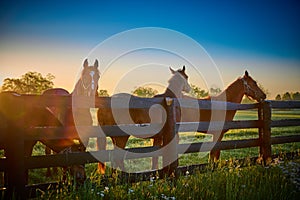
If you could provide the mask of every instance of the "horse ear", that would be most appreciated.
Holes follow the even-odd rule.
[[[88,59],[85,59],[83,66],[84,68],[88,67]]]
[[[184,72],[185,70],[185,66],[184,64],[182,71]]]
[[[98,68],[98,60],[96,58],[94,65],[94,67]]]
[[[249,75],[248,71],[246,69],[245,73],[245,77],[248,77]]]
[[[169,68],[172,74],[173,74],[177,71],[174,70],[170,67]]]

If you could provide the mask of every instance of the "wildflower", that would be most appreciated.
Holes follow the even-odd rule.
[[[109,192],[109,187],[106,186],[104,189],[104,192]]]
[[[186,171],[186,176],[189,176],[189,171]]]
[[[100,191],[102,192],[97,192],[97,196],[98,195],[102,197],[104,197],[105,196],[104,191]]]
[[[155,177],[150,177],[150,182],[153,183],[155,179]]]
[[[134,190],[133,189],[129,189],[128,192],[128,194],[134,193]]]

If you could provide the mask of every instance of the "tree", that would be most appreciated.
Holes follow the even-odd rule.
[[[98,96],[101,97],[108,97],[109,95],[107,90],[100,89],[98,93]]]
[[[13,91],[22,94],[40,94],[44,91],[48,89],[53,88],[54,85],[53,80],[55,78],[54,75],[50,74],[50,73],[45,76],[47,77],[43,77],[41,73],[35,72],[27,72],[19,78],[5,78],[2,87],[2,91]]]
[[[286,92],[282,97],[283,102],[284,101],[288,101],[292,100],[291,96],[289,92]]]
[[[296,101],[299,101],[300,99],[300,93],[298,92],[292,94],[292,99]]]
[[[282,95],[278,94],[277,95],[275,98],[275,100],[280,101],[281,100],[281,96]]]
[[[137,96],[142,97],[150,98],[156,95],[157,93],[158,95],[158,91],[150,87],[139,87],[135,89],[132,93],[132,94]]]
[[[198,98],[198,99],[201,98],[206,97],[208,96],[208,92],[195,85],[191,84],[191,90],[189,94],[193,97]]]
[[[213,95],[217,95],[221,93],[223,91],[219,88],[210,88],[210,94]]]

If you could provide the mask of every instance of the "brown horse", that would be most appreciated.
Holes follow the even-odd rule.
[[[266,97],[266,95],[258,86],[256,82],[249,75],[246,70],[243,77],[239,78],[227,87],[220,95],[211,97],[210,96],[201,100],[205,100],[210,101],[210,100],[219,101],[225,101],[235,103],[240,103],[244,95],[245,95],[259,102],[263,101]],[[176,118],[177,122],[193,122],[219,120],[232,121],[236,111],[231,111],[229,110],[224,112],[220,111],[214,111],[212,118],[212,110],[200,110],[198,111],[194,109],[180,109],[180,116],[177,114]],[[106,125],[112,125],[111,121],[112,115],[109,110],[103,111],[103,112],[99,110],[98,115],[99,124]],[[131,114],[132,120],[137,123],[149,123],[150,119],[147,114],[148,113],[142,112],[139,113],[135,111]],[[125,147],[128,137],[113,137],[113,142],[116,146],[121,147]],[[213,141],[221,141],[224,134],[229,130],[224,130],[220,132],[209,132],[209,134],[213,134]],[[210,159],[215,160],[219,159],[220,151],[211,150],[210,155]],[[158,133],[158,137],[154,139],[154,145],[159,146],[161,145],[161,138]],[[153,169],[157,168],[157,158],[153,158]],[[188,96],[183,96],[181,97],[194,100],[199,100]],[[106,168],[103,168],[104,165],[99,164],[99,169],[103,171]],[[172,95],[169,96],[173,97]],[[104,117],[107,116],[107,118]]]
[[[106,109],[100,108],[97,113],[99,125],[101,126],[104,125],[129,124],[133,123],[138,124],[150,123],[151,121],[149,114],[148,116],[149,110],[147,109],[129,109],[130,117],[126,116],[126,111],[119,111],[115,117],[111,109]],[[157,95],[154,97],[161,97],[182,98],[183,96],[182,92],[189,92],[191,88],[188,82],[188,77],[185,72],[185,65],[183,68],[176,71],[170,68],[172,75],[171,79],[169,80],[169,84],[166,90],[163,94]],[[122,136],[120,137],[111,137],[114,146],[119,148],[124,149],[129,138],[129,136]],[[162,142],[162,132],[160,132],[152,137],[154,146],[161,146]],[[102,163],[98,163],[98,171],[103,174],[105,173],[105,165]],[[158,157],[153,157],[152,167],[157,169],[158,165]],[[119,161],[116,163],[116,167],[120,167],[120,169],[124,169],[124,162]],[[105,149],[106,142],[104,144],[102,139],[102,144],[98,143],[98,149]],[[124,95],[131,98],[139,98],[128,94]],[[118,94],[115,96],[119,97],[125,96]],[[161,115],[159,113],[153,115]],[[156,120],[159,121],[159,119]]]
[[[99,95],[97,94],[98,87],[98,81],[100,77],[98,67],[98,61],[96,60],[93,66],[89,66],[86,58],[83,65],[83,70],[80,78],[76,84],[72,94],[64,89],[60,88],[55,88],[47,90],[42,94],[50,97],[48,98],[54,98],[57,96],[67,96],[72,95],[72,98],[75,98],[79,96],[87,96],[93,98]],[[64,105],[60,105],[57,107],[47,107],[48,110],[65,126],[85,125],[88,126],[92,125],[93,121],[89,109],[85,108],[71,108]],[[69,133],[78,136],[76,137],[81,139],[78,141],[71,139],[65,139],[40,141],[46,145],[45,154],[50,154],[51,153],[50,149],[57,153],[68,151],[85,151],[86,147],[88,143],[88,138],[80,137],[77,130],[76,133]],[[85,179],[85,171],[83,165],[76,165],[71,168],[74,176],[75,174],[77,178]],[[77,149],[69,148],[69,147],[74,145],[79,147]],[[47,174],[48,176],[51,175],[50,169],[48,167]],[[64,148],[57,148],[62,145]]]
[[[243,77],[239,78],[227,87],[222,93],[217,96],[210,97],[210,96],[202,100],[225,101],[235,103],[241,103],[243,96],[245,95],[259,102],[263,101],[266,97],[266,94],[262,91],[254,80],[249,75],[246,70]],[[212,121],[232,121],[236,112],[235,110],[219,111],[204,110],[200,109],[199,111],[194,109],[181,109],[181,121],[186,122]],[[229,130],[224,130],[217,132],[205,132],[213,135],[213,142],[221,141],[224,134]],[[220,155],[220,151],[212,150],[210,153],[210,160],[214,161],[218,160]],[[194,99],[190,97],[186,96],[183,98]]]
[[[23,134],[24,138],[28,135],[28,137],[31,133],[27,131],[29,128],[36,127],[52,126],[56,127],[63,126],[60,122],[48,109],[44,108],[37,108],[32,105],[32,102],[22,101],[19,94],[11,92],[9,93],[5,92],[0,94],[0,128],[1,132],[0,149],[4,149],[5,155],[15,155],[19,149],[11,146],[18,135],[16,134]],[[37,141],[24,140],[24,156],[29,157],[32,153],[33,147]],[[70,146],[74,143],[63,144]],[[25,181],[28,177],[27,173],[25,175]],[[51,147],[52,144],[46,144]],[[15,130],[12,133],[11,130]]]

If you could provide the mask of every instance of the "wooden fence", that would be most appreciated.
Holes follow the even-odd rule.
[[[124,156],[124,159],[129,159],[147,157],[155,155],[162,156],[163,160],[163,167],[162,172],[169,174],[174,173],[178,167],[178,154],[182,154],[202,151],[236,149],[241,148],[260,147],[259,156],[266,164],[270,161],[272,153],[272,145],[277,144],[293,142],[300,142],[300,135],[271,137],[271,127],[300,126],[300,119],[292,119],[272,120],[272,109],[300,109],[300,101],[265,101],[261,103],[251,104],[236,104],[232,103],[204,101],[200,100],[195,102],[187,99],[141,98],[131,98],[130,108],[148,109],[153,105],[157,104],[161,105],[165,108],[166,118],[166,122],[163,126],[164,135],[163,139],[164,149],[161,154],[157,154],[157,148],[153,147],[145,147],[126,149],[127,151],[139,153],[132,156]],[[58,154],[49,156],[38,156],[24,157],[24,140],[32,140],[46,139],[63,139],[61,134],[64,129],[73,129],[81,127],[34,127],[30,128],[30,134],[25,137],[20,128],[10,125],[7,129],[11,135],[10,140],[2,136],[6,133],[1,133],[0,137],[0,141],[5,139],[9,147],[20,149],[16,153],[7,149],[6,158],[0,158],[0,172],[4,171],[9,178],[5,185],[11,193],[13,190],[17,195],[21,197],[25,195],[25,189],[26,181],[24,175],[28,169],[74,165],[98,162],[97,157],[101,157],[101,161],[111,162],[110,158],[114,156],[114,150],[103,150],[99,151],[62,154]],[[176,123],[176,109],[179,105],[182,110],[184,108],[210,110],[212,107],[217,110],[246,110],[253,109],[257,110],[257,120],[230,121],[225,123],[221,121],[205,122],[186,122]],[[227,129],[237,129],[258,128],[258,138],[252,139],[215,142],[204,142],[185,144],[177,144],[174,139],[177,131],[182,132],[188,132],[195,131],[195,126],[200,131]],[[24,105],[31,104],[34,115],[34,108],[39,107],[63,105],[70,108],[74,102],[70,97],[64,96],[52,98],[30,95],[23,95],[10,98],[21,110]],[[99,134],[104,132],[106,136],[121,136],[128,135],[117,126],[90,126],[85,128],[87,137],[99,137]],[[96,98],[95,103],[93,100],[82,97],[77,97],[75,105],[95,105],[96,108],[111,108],[111,98]],[[124,104],[124,99],[120,98],[115,100],[114,109],[123,109],[129,106]],[[138,134],[145,136],[150,133],[148,128]],[[131,124],[121,126],[130,128]]]

